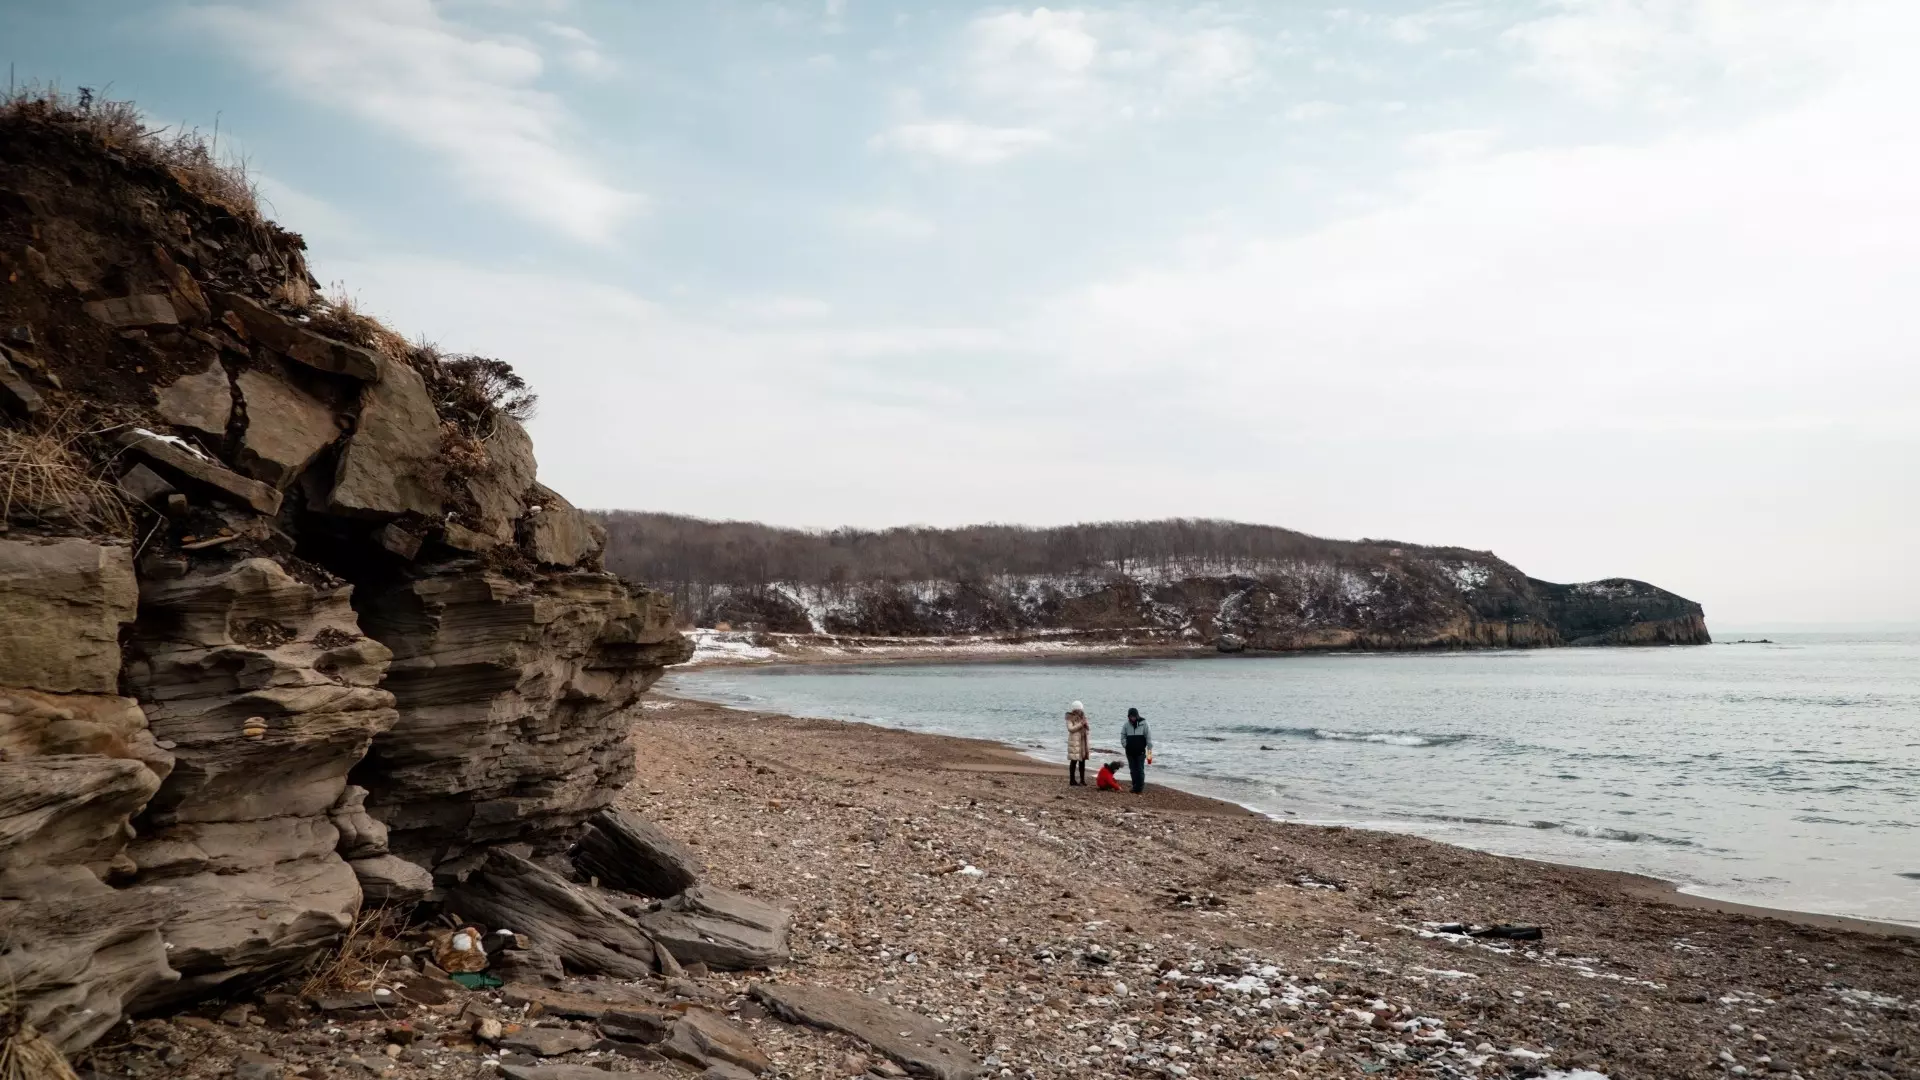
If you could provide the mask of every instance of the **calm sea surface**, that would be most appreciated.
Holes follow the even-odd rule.
[[[1064,709],[1079,698],[1094,719],[1094,747],[1116,748],[1126,707],[1139,707],[1153,726],[1158,764],[1149,779],[1234,801],[1288,820],[1346,824],[1411,833],[1500,853],[1659,876],[1722,899],[1920,924],[1920,634],[1774,634],[1774,644],[1724,644],[1692,648],[1584,649],[1403,655],[1354,654],[1222,659],[691,670],[669,679],[669,692],[749,708],[993,739],[1064,761]]]

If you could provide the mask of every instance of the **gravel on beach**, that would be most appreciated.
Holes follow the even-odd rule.
[[[1158,785],[1141,797],[1065,785],[1065,772],[991,743],[754,713],[670,699],[649,700],[636,733],[642,776],[623,801],[693,843],[725,882],[795,908],[795,978],[869,991],[943,1020],[1004,1076],[1537,1075],[1590,1070],[1621,1078],[1743,1075],[1920,1077],[1920,941],[1674,905],[1626,876],[1502,858],[1407,836],[1280,823]],[[832,1076],[839,1055],[805,1032],[764,1036],[793,1077]],[[1478,939],[1447,931],[1447,924],[1526,924],[1545,928],[1540,942]]]
[[[847,1035],[780,1022],[748,990],[765,982],[861,991],[933,1020],[981,1062],[977,1076],[1211,1078],[1416,1076],[1577,1080],[1736,1076],[1920,1078],[1920,938],[1829,920],[1710,910],[1645,879],[1506,858],[1392,834],[1280,822],[1152,783],[1143,796],[1067,786],[1065,771],[996,744],[821,720],[795,719],[650,696],[635,716],[639,778],[619,800],[692,846],[713,882],[793,909],[792,961],[772,972],[687,974],[632,983],[571,979],[566,989],[717,1012],[739,1025],[757,1049],[746,1055],[773,1080],[894,1079],[901,1066]],[[321,1005],[293,984],[122,1027],[79,1062],[83,1078],[580,1078],[600,1073],[689,1078],[698,1071],[651,1048],[604,1039],[606,1023],[527,1005],[524,993],[456,988],[396,952],[378,985],[427,986],[429,999],[405,1008]],[[1463,930],[1500,924],[1542,928],[1539,941],[1468,936]]]

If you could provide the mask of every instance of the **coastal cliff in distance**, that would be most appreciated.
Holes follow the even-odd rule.
[[[608,568],[674,595],[676,608],[691,625],[775,634],[867,638],[1033,637],[1278,651],[1701,644],[1711,641],[1701,605],[1643,581],[1621,578],[1563,585],[1532,578],[1490,552],[1379,540],[1337,541],[1270,526],[1195,520],[1090,524],[1047,529],[993,526],[816,532],[634,512],[596,514],[608,533]]]

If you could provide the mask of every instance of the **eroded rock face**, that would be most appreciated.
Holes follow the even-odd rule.
[[[143,584],[140,616],[130,641],[126,678],[157,736],[175,744],[176,767],[139,821],[142,836],[130,849],[144,883],[169,883],[181,894],[183,915],[166,926],[183,981],[141,999],[146,1007],[202,993],[233,980],[266,977],[308,956],[347,927],[361,899],[356,875],[336,851],[340,833],[329,816],[346,789],[346,777],[376,735],[396,721],[392,695],[379,687],[390,653],[360,632],[350,602],[351,586],[318,587],[297,580],[270,559],[255,558]]]
[[[125,878],[134,868],[126,852],[131,822],[159,788],[173,761],[155,742],[137,705],[115,693],[120,663],[118,631],[135,617],[133,572],[128,548],[73,539],[49,543],[0,539],[0,965],[25,1018],[67,1050],[87,1045],[119,1020],[126,1002],[173,980],[159,930],[172,899],[165,891],[113,889],[105,880]]]
[[[46,542],[0,540],[0,642],[0,685],[32,688],[51,692],[116,693],[120,666],[119,627],[132,620],[137,589],[129,550],[125,546],[97,544],[80,538]]]
[[[124,494],[140,553],[137,570],[127,545],[65,535],[104,524],[14,501],[0,534],[0,994],[17,993],[17,1011],[70,1051],[87,1045],[131,1009],[159,1009],[277,978],[336,942],[364,901],[405,902],[460,882],[493,856],[552,854],[633,772],[622,710],[689,646],[673,632],[664,601],[597,572],[596,530],[551,492],[536,498],[534,449],[526,432],[423,350],[406,351],[350,313],[316,307],[299,236],[207,201],[166,170],[98,145],[87,124],[18,109],[0,117],[0,231],[35,242],[16,248],[0,357],[0,425],[44,432],[46,416],[75,416],[91,435],[75,444],[91,473]],[[582,889],[541,863],[538,893],[563,907],[591,893],[613,947],[589,930],[570,954],[631,968],[651,947],[617,899]],[[403,657],[363,632],[349,580],[370,591],[370,620]],[[391,739],[398,691],[406,694],[404,733]],[[486,562],[435,563],[458,551],[486,552]]]
[[[407,579],[360,600],[362,626],[394,651],[385,685],[397,698],[401,720],[376,742],[354,781],[368,789],[367,811],[387,823],[392,852],[424,866],[437,866],[478,846],[523,840],[548,849],[563,846],[563,834],[604,807],[634,773],[625,711],[668,665],[686,658],[690,646],[671,627],[670,610],[656,593],[632,594],[611,575],[581,572],[554,575],[535,584],[514,582],[469,562],[417,568]]]

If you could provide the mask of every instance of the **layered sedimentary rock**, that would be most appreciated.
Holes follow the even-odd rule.
[[[135,616],[136,587],[129,547],[69,539],[50,541],[0,539],[0,965],[27,1021],[67,1048],[86,1045],[117,1021],[125,1002],[174,981],[160,931],[174,900],[165,890],[116,889],[107,882],[124,882],[134,867],[126,852],[132,820],[159,789],[174,760],[154,739],[137,704],[115,693],[121,664],[118,634]]]
[[[600,570],[598,528],[538,480],[532,440],[482,382],[362,317],[317,302],[300,240],[131,147],[103,147],[84,115],[12,107],[0,112],[0,273],[0,414],[7,521],[0,537],[0,987],[17,989],[25,1018],[69,1049],[91,1042],[128,1010],[157,1009],[283,977],[336,943],[364,903],[439,903],[449,886],[500,897],[529,879],[517,857],[558,852],[634,773],[626,711],[667,665],[690,653],[663,599]],[[568,955],[644,967],[652,946],[621,900],[539,866],[543,887],[517,895],[612,919],[584,933]]]
[[[394,651],[385,685],[397,697],[401,718],[355,773],[355,781],[368,789],[367,810],[387,825],[391,850],[424,866],[437,866],[480,846],[514,840],[554,849],[568,831],[601,809],[634,774],[626,710],[669,664],[685,659],[690,647],[672,627],[671,611],[657,594],[631,590],[606,574],[558,574],[536,587],[488,572],[470,562],[417,567],[401,581],[362,597],[362,626]]]
[[[254,558],[142,583],[141,612],[131,635],[125,680],[146,711],[154,733],[175,746],[176,766],[138,824],[142,834],[131,850],[144,883],[170,883],[183,899],[182,914],[166,927],[182,981],[145,997],[143,1004],[196,995],[233,980],[278,972],[325,946],[350,924],[362,897],[353,869],[335,852],[339,834],[329,816],[373,738],[397,720],[393,695],[380,687],[390,655],[384,646],[360,633],[351,603],[352,585],[315,586],[298,580],[270,559]]]

